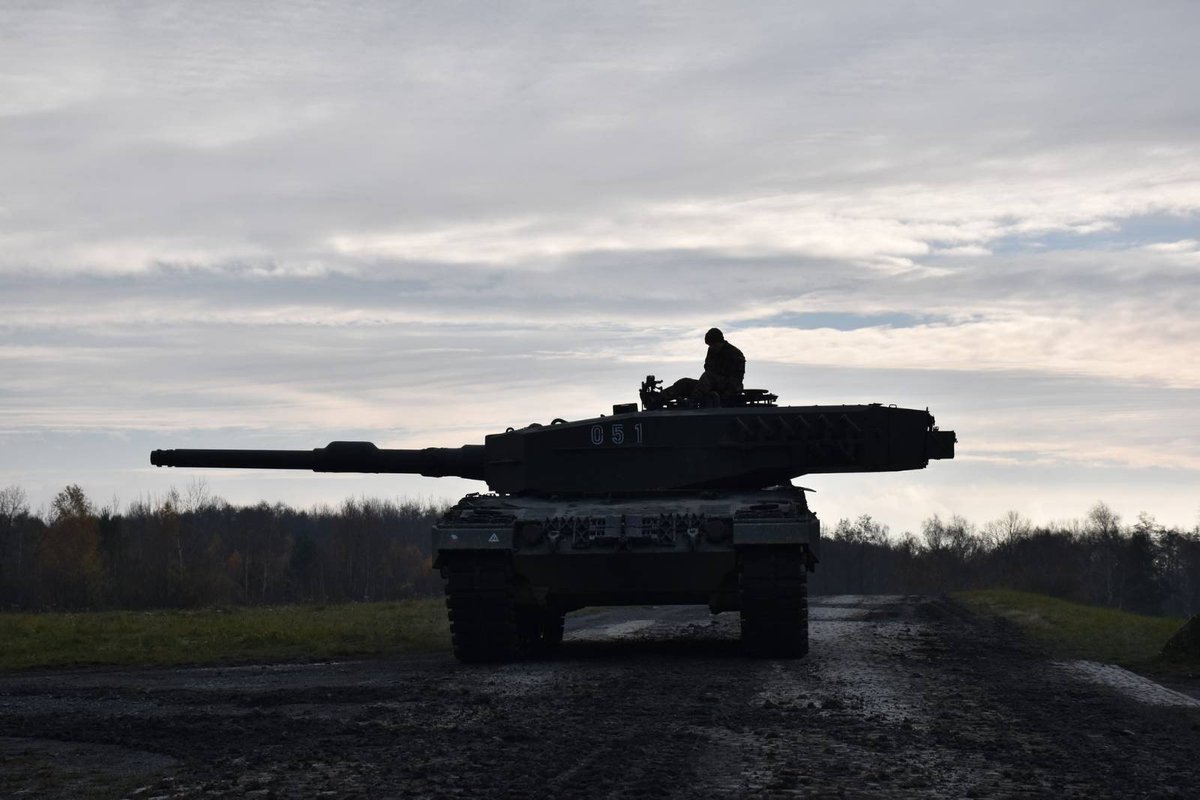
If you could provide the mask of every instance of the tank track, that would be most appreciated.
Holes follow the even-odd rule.
[[[804,548],[791,546],[757,546],[743,548],[740,554],[739,594],[742,644],[747,654],[756,657],[783,658],[800,658],[808,653],[807,556]]]
[[[443,568],[453,650],[456,657],[463,662],[507,661],[515,657],[518,646],[518,632],[512,560],[507,554],[486,553],[462,553],[447,561]]]
[[[512,660],[518,656],[546,650],[562,643],[565,613],[555,608],[517,604],[515,578],[511,556],[499,553],[457,553],[443,568],[454,656],[464,662],[491,662]]]

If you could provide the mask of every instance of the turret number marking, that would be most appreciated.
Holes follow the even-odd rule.
[[[626,423],[611,423],[606,432],[604,424],[594,424],[590,430],[590,440],[593,445],[600,446],[607,442],[613,445],[620,446],[627,443]],[[642,444],[644,440],[643,427],[642,423],[634,423],[632,427],[632,444]]]

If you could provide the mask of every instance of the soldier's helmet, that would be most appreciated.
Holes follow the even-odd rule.
[[[724,341],[723,332],[719,329],[714,327],[707,331],[704,341],[706,345],[713,345]]]

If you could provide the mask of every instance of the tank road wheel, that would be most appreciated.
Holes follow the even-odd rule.
[[[743,548],[740,552],[739,592],[742,642],[746,653],[756,657],[797,658],[808,653],[808,627],[806,554],[802,547],[755,546]]]
[[[463,552],[454,555],[443,569],[454,655],[462,662],[510,661],[517,653],[518,631],[511,558],[508,554]]]

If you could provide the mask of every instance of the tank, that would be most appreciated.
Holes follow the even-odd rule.
[[[807,576],[820,561],[820,522],[807,504],[806,489],[790,482],[805,474],[884,472],[925,468],[930,460],[954,458],[955,433],[938,429],[928,411],[876,404],[833,406],[778,406],[776,396],[764,390],[746,390],[716,406],[683,399],[664,400],[660,381],[649,375],[640,390],[641,402],[613,405],[612,414],[576,421],[555,420],[486,436],[484,442],[455,448],[382,449],[369,442],[337,442],[312,450],[154,450],[150,463],[166,467],[296,469],[324,472],[404,473],[483,480],[490,491],[465,497],[444,514],[431,530],[434,565],[443,575],[454,653],[461,661],[500,661],[547,651],[562,641],[565,613],[588,605],[704,604],[714,613],[739,611],[744,649],[754,656],[799,657],[808,652]]]

